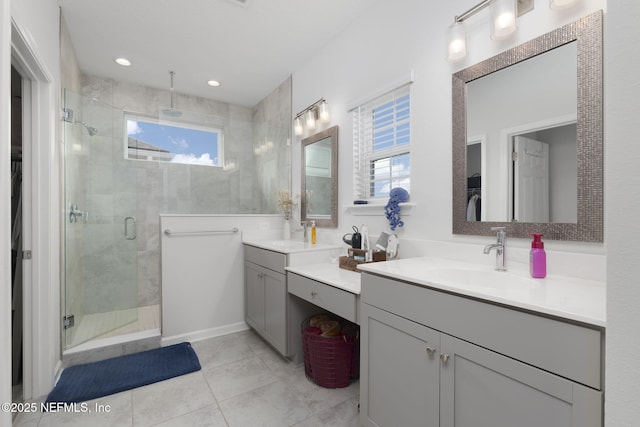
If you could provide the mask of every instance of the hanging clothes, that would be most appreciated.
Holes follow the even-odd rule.
[[[22,322],[23,312],[22,308],[23,300],[22,284],[23,280],[22,255],[22,162],[18,161],[12,161],[11,168],[11,203],[12,225],[11,235],[12,261],[11,267],[12,277],[12,384],[15,385],[19,383],[22,375],[22,356],[23,344],[22,340],[23,336],[23,326]]]
[[[473,222],[477,220],[476,203],[478,199],[479,201],[479,197],[476,193],[469,198],[467,209],[467,221],[469,221]]]

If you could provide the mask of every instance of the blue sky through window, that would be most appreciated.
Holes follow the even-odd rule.
[[[370,181],[370,191],[371,197],[388,197],[391,189],[397,187],[401,187],[409,191],[410,181],[410,155],[407,148],[405,153],[398,153],[399,150],[404,151],[401,147],[410,145],[410,96],[406,94],[383,103],[372,109],[373,151],[376,155],[370,163],[371,172]]]
[[[219,131],[213,129],[209,130],[190,128],[179,126],[174,126],[164,123],[156,123],[137,119],[127,118],[127,136],[154,146],[172,153],[174,155],[162,160],[178,163],[197,164],[215,166],[221,166],[221,160],[219,154],[220,135]]]

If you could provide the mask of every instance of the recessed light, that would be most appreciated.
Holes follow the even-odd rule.
[[[124,58],[120,57],[122,58],[117,58],[113,60],[118,64],[122,66],[130,66],[131,64],[131,63],[128,59]]]
[[[209,86],[216,87],[220,86],[220,82],[219,82],[215,80],[209,80],[207,83]]]

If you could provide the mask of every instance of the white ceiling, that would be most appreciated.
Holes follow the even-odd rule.
[[[174,87],[176,92],[195,95],[246,106],[253,106],[267,95],[378,0],[244,0],[245,6],[237,0],[58,0],[75,48],[81,70],[87,74],[148,86],[169,89],[169,70],[175,71]],[[121,67],[112,60],[117,57],[125,57],[132,61],[132,67]],[[222,82],[219,88],[210,87],[205,84],[210,78]]]

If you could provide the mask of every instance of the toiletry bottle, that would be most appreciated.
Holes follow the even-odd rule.
[[[311,221],[311,244],[314,245],[316,244],[317,240],[316,226],[315,221]]]
[[[544,248],[544,244],[541,239],[544,234],[534,233],[530,233],[529,236],[533,237],[530,254],[530,273],[533,278],[542,278],[546,277],[546,254]]]
[[[365,261],[368,262],[372,261],[372,250],[369,238],[367,225],[363,224],[360,231],[361,231],[362,237],[362,248],[365,252]]]

